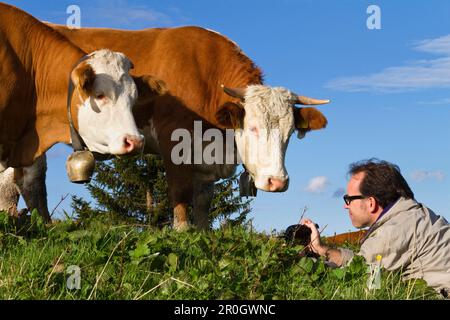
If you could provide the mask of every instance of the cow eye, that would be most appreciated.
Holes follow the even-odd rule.
[[[96,99],[101,100],[105,99],[107,97],[103,94],[97,94],[96,97]]]

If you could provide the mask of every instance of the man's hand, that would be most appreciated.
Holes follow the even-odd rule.
[[[342,265],[342,255],[340,250],[331,248],[327,246],[322,244],[320,238],[320,234],[314,222],[309,219],[304,219],[301,224],[306,226],[311,229],[311,242],[309,246],[312,251],[322,256],[334,266],[337,267]]]
[[[309,219],[304,219],[301,224],[305,225],[306,226],[311,229],[311,237],[310,244],[309,246],[312,251],[319,254],[319,255],[323,255],[320,253],[324,250],[321,250],[322,245],[320,239],[320,234],[314,222]]]

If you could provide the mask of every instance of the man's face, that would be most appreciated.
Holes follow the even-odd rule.
[[[367,201],[368,199],[355,199],[350,202],[350,204],[345,204],[344,208],[349,210],[349,215],[351,220],[354,227],[359,228],[364,228],[370,226],[372,222],[371,217]],[[363,171],[352,176],[347,186],[347,195],[352,196],[361,195],[360,186],[365,174]]]

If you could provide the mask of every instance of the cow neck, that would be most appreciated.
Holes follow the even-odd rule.
[[[64,37],[26,13],[12,6],[0,3],[0,35],[11,55],[17,62],[17,74],[27,82],[22,90],[25,97],[22,109],[30,124],[23,133],[21,140],[17,142],[10,154],[9,161],[10,165],[17,167],[31,164],[38,156],[45,152],[53,145],[59,142],[70,144],[70,133],[66,107],[69,75],[76,62],[86,54]],[[75,111],[73,120],[77,120]]]
[[[207,78],[211,86],[209,89],[211,100],[210,98],[211,105],[206,106],[205,114],[210,116],[211,123],[218,126],[215,116],[216,111],[223,105],[228,102],[238,103],[239,99],[233,98],[225,94],[221,85],[232,88],[245,88],[251,85],[262,84],[263,80],[262,71],[250,58],[246,56],[236,43],[221,35],[215,35],[214,46],[219,48],[217,55],[214,59],[214,68],[215,72]],[[211,73],[210,69],[206,69],[205,74]]]
[[[72,101],[74,89],[74,83],[69,75],[68,85],[67,104],[67,114],[70,130],[70,135],[72,147],[76,151],[88,150],[87,146],[75,127],[72,115]],[[89,58],[89,56],[85,55],[77,62],[74,68],[79,64]]]
[[[66,108],[68,91],[70,82],[70,75],[73,69],[86,54],[64,38],[60,39],[45,39],[35,46],[36,49],[42,42],[41,47],[50,48],[45,50],[37,49],[32,53],[33,57],[37,57],[33,62],[33,67],[36,83],[36,91],[41,99],[37,105],[37,110],[44,115],[49,115],[55,122],[58,128],[53,128],[57,137],[62,140],[56,142],[70,143],[69,124]],[[72,113],[75,125],[78,125],[77,118],[74,106],[72,106]],[[45,53],[46,51],[55,54],[51,59]]]

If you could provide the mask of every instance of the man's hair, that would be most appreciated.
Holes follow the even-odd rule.
[[[349,168],[349,174],[354,175],[363,172],[365,173],[364,177],[360,185],[360,191],[363,196],[372,196],[378,201],[379,205],[383,208],[399,199],[401,197],[408,199],[414,199],[414,194],[400,172],[400,168],[396,165],[388,162],[374,158],[360,161],[351,164]]]

